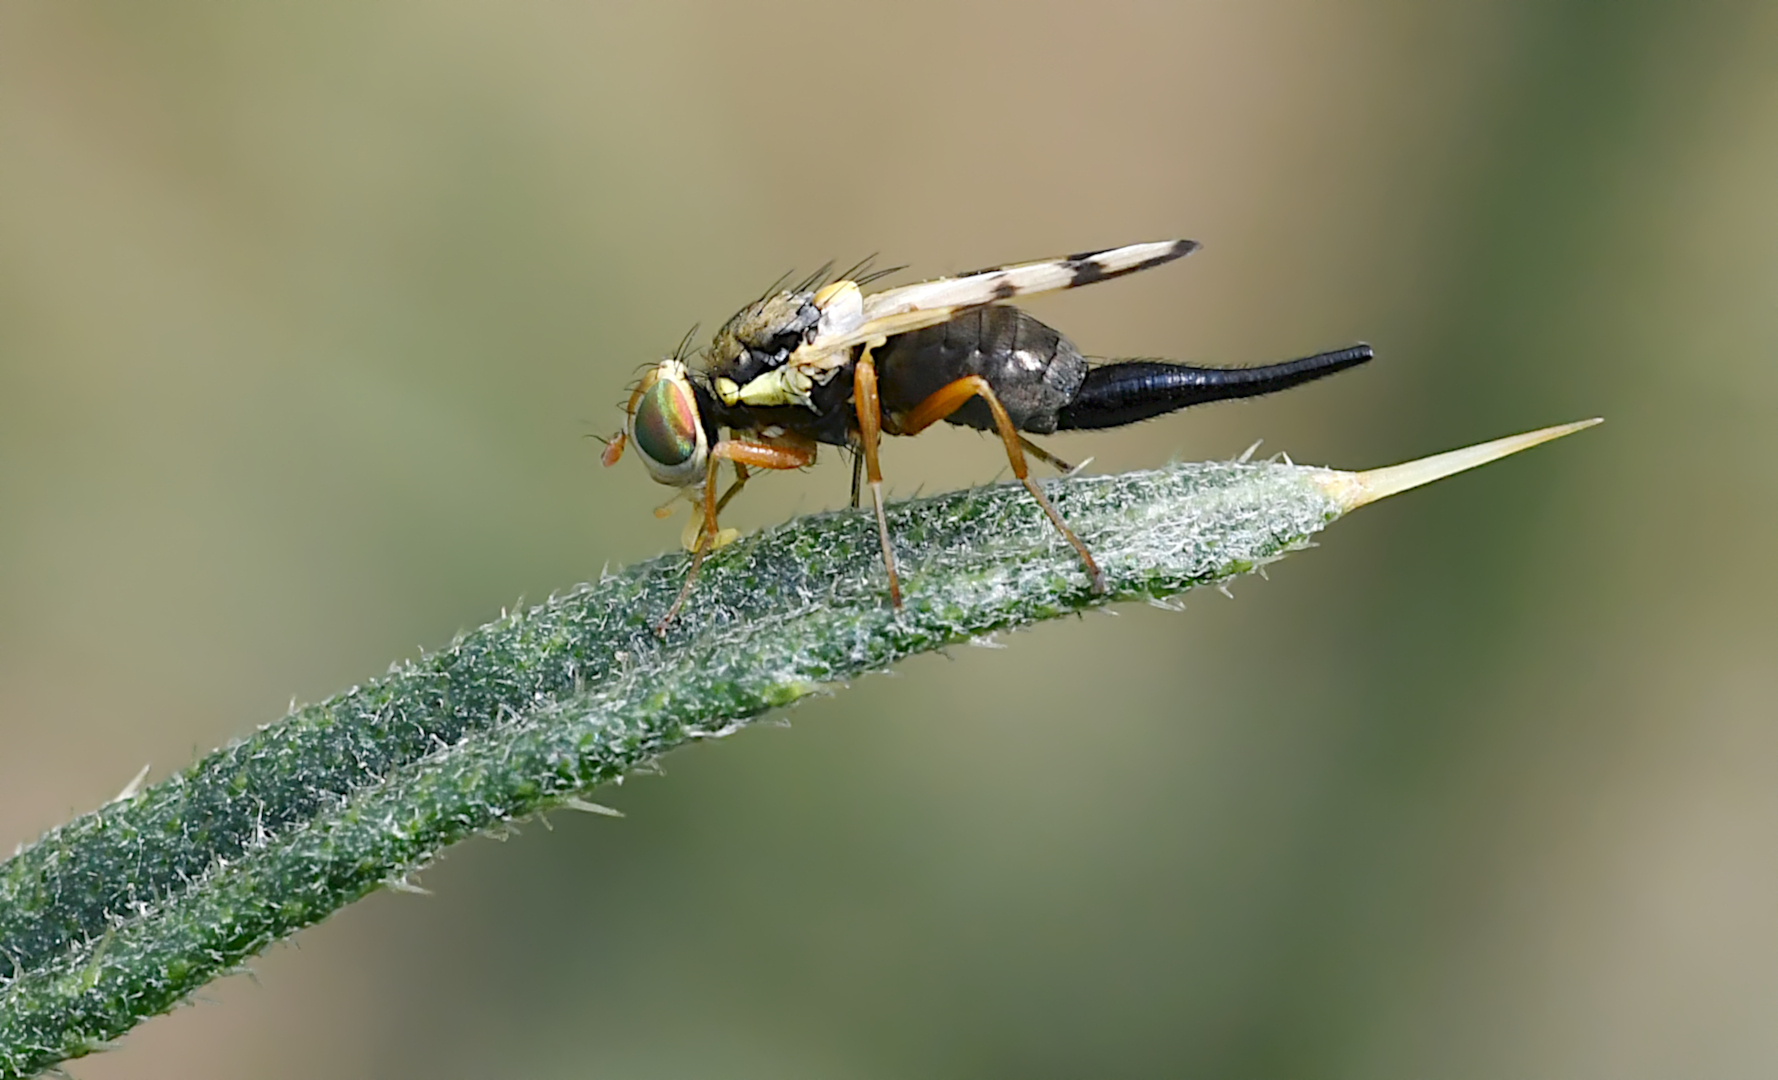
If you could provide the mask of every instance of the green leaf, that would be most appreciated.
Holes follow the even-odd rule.
[[[1101,562],[1109,593],[1094,596],[1075,554],[1020,486],[998,485],[897,504],[889,514],[906,601],[900,612],[889,609],[874,522],[869,513],[829,513],[797,520],[734,543],[708,558],[683,610],[660,637],[653,630],[681,588],[688,558],[666,555],[501,618],[368,684],[295,712],[149,788],[135,781],[113,802],[52,831],[0,866],[0,1077],[27,1076],[96,1049],[282,938],[380,887],[410,887],[405,878],[455,841],[558,807],[606,812],[579,796],[691,741],[725,735],[760,715],[920,652],[1120,600],[1157,599],[1249,572],[1298,548],[1340,515],[1374,500],[1591,425],[1586,420],[1368,473],[1346,473],[1285,463],[1197,463],[1129,474],[1051,481],[1049,495]]]

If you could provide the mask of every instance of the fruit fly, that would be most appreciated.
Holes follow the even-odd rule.
[[[704,555],[735,535],[718,527],[718,515],[749,478],[749,469],[797,469],[814,464],[821,443],[854,451],[852,505],[859,505],[861,478],[870,486],[892,606],[901,606],[901,592],[885,512],[878,449],[882,435],[915,435],[940,420],[998,434],[1014,475],[1078,554],[1094,592],[1104,592],[1104,577],[1092,555],[1030,475],[1026,453],[1067,472],[1070,467],[1026,438],[1026,434],[1117,427],[1204,402],[1269,394],[1363,363],[1373,356],[1363,344],[1280,363],[1244,368],[1199,367],[1151,360],[1089,361],[1066,337],[1006,301],[1017,297],[1106,281],[1172,262],[1198,249],[1191,240],[1139,244],[969,273],[865,294],[862,288],[877,276],[849,272],[830,282],[820,274],[789,289],[775,288],[728,320],[695,366],[688,361],[689,333],[676,352],[647,371],[629,397],[625,430],[611,440],[602,460],[609,467],[633,444],[656,482],[677,487],[694,506],[683,540],[693,557],[685,584],[659,628],[663,630],[684,601]],[[717,467],[725,459],[734,465],[736,480],[719,499]]]

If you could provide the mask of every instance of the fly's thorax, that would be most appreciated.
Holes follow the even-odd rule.
[[[821,314],[810,292],[781,292],[757,301],[737,313],[715,336],[708,354],[707,369],[713,380],[724,379],[742,388],[769,371],[783,366],[792,352],[802,345],[820,322]]]
[[[857,282],[842,279],[812,291],[783,292],[763,299],[739,312],[715,337],[707,358],[713,393],[727,406],[769,407],[791,405],[810,409],[813,388],[826,385],[851,356],[851,346],[823,350],[819,342],[843,336],[863,322],[863,297]]]
[[[661,484],[684,487],[703,482],[711,439],[697,389],[682,361],[667,358],[644,376],[628,419],[627,438],[641,456],[652,477]]]

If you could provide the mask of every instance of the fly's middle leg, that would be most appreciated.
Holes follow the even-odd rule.
[[[871,354],[874,347],[883,343],[880,339],[864,344],[854,367],[854,404],[859,428],[861,449],[868,481],[871,489],[884,562],[887,573],[892,607],[901,607],[900,589],[886,517],[882,489],[882,478],[878,456],[882,416],[874,361]]]
[[[1090,553],[1035,482],[1030,478],[1023,447],[1029,444],[1021,436],[989,383],[979,375],[970,375],[956,380],[937,390],[908,413],[896,430],[897,434],[912,435],[950,415],[973,397],[981,397],[990,409],[1014,474],[1036,501],[1057,529],[1079,554],[1095,593],[1103,593],[1105,589],[1104,575]]]

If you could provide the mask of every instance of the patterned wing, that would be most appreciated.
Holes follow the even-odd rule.
[[[1062,290],[1110,280],[1174,261],[1196,250],[1201,245],[1189,239],[1146,243],[997,268],[900,287],[863,297],[856,319],[825,320],[820,332],[804,347],[816,352],[846,349],[874,338],[888,337],[948,321],[962,310],[1042,292]]]

